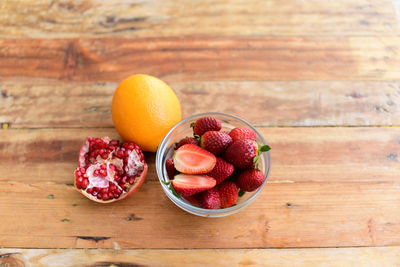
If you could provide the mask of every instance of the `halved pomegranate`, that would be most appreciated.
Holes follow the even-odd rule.
[[[144,181],[147,173],[148,167],[145,161],[143,153],[139,146],[131,142],[121,143],[117,140],[112,140],[108,137],[100,138],[88,137],[80,150],[78,166],[75,172],[75,180],[74,184],[77,190],[91,200],[102,203],[108,203],[123,199],[138,189]]]

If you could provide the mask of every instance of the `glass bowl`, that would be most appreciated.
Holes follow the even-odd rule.
[[[164,137],[157,151],[156,158],[156,169],[159,180],[165,193],[172,202],[182,209],[192,214],[205,217],[221,217],[230,215],[238,212],[243,209],[256,199],[266,185],[271,167],[271,160],[269,151],[261,154],[258,167],[264,174],[266,178],[261,187],[252,192],[247,192],[241,197],[239,197],[237,204],[231,207],[222,209],[204,209],[192,204],[183,198],[176,197],[166,184],[170,181],[168,177],[165,165],[166,160],[171,157],[174,151],[174,144],[186,136],[193,136],[192,128],[190,127],[191,123],[202,117],[210,116],[220,120],[222,123],[222,127],[221,131],[229,131],[236,127],[252,129],[257,135],[257,142],[263,145],[267,143],[262,134],[249,123],[239,117],[223,113],[212,112],[193,115],[184,119],[173,127],[171,129]]]

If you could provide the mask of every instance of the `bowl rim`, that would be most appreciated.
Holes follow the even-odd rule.
[[[237,212],[251,203],[258,197],[266,185],[271,171],[271,158],[270,151],[261,154],[265,165],[266,163],[264,174],[266,178],[262,185],[247,199],[240,203],[228,208],[218,209],[204,209],[185,202],[180,198],[176,197],[171,191],[163,182],[163,168],[164,170],[163,153],[167,148],[164,148],[166,142],[174,131],[177,128],[186,122],[194,118],[206,116],[219,115],[229,117],[238,120],[242,122],[255,132],[264,145],[268,145],[268,143],[260,132],[246,120],[237,116],[221,112],[205,112],[203,113],[199,113],[186,117],[172,127],[163,138],[157,150],[155,160],[157,176],[162,187],[168,198],[180,208],[195,215],[206,217],[219,217],[232,214]]]

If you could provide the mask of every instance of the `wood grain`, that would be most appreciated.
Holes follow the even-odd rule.
[[[112,248],[116,246],[122,248],[248,248],[378,246],[400,245],[400,238],[397,234],[400,230],[400,182],[335,182],[270,183],[255,202],[240,213],[223,218],[203,218],[188,214],[174,205],[164,194],[158,181],[148,181],[135,194],[123,201],[107,205],[95,203],[83,197],[70,185],[51,183],[32,183],[0,182],[0,208],[2,212],[2,222],[0,226],[0,244],[4,247],[37,248]]]
[[[173,82],[169,84],[175,90],[182,104],[184,117],[194,114],[212,111],[224,112],[245,118],[252,123],[259,126],[294,126],[349,125],[353,126],[386,125],[400,125],[400,82],[355,82],[283,81],[279,82],[259,81],[234,81],[230,82]],[[7,123],[9,128],[66,127],[112,127],[111,112],[111,98],[118,83],[83,83],[36,79],[23,82],[16,81],[0,83],[0,123]]]
[[[400,171],[399,159],[400,155],[400,128],[396,127],[328,128],[273,128],[259,128],[272,147],[272,154],[273,164],[271,182],[285,181],[290,182],[355,182],[359,181],[370,182],[397,182]],[[20,183],[49,183],[71,184],[73,171],[76,167],[78,151],[86,136],[110,136],[114,138],[119,138],[114,129],[95,128],[91,129],[44,129],[6,130],[0,131],[0,181],[14,181]],[[153,181],[157,181],[155,170],[153,153],[146,153],[147,158],[150,165],[148,179]],[[13,168],[10,172],[10,166],[21,166]]]
[[[49,249],[0,249],[0,255],[7,255],[0,259],[0,264],[24,262],[24,266],[47,267],[56,267],[119,266],[208,266],[212,258],[213,266],[255,266],[278,267],[286,266],[307,267],[317,267],[350,266],[371,267],[380,266],[385,267],[398,266],[400,255],[400,247],[370,247],[368,248],[329,248],[307,249],[223,249],[211,250],[207,249],[185,250],[144,250],[140,249],[132,250],[118,250],[100,249],[96,250],[80,249],[53,250]]]
[[[194,2],[189,0],[139,1],[135,0],[125,1],[103,1],[99,0],[85,1],[64,1],[56,0],[24,1],[23,8],[18,0],[10,0],[1,2],[0,7],[2,11],[0,15],[0,37],[66,37],[121,36],[134,37],[211,35],[218,36],[285,35],[364,35],[368,34],[379,35],[399,32],[396,16],[391,1],[343,0],[322,3],[318,0],[306,1],[263,1],[251,0],[245,1],[235,0],[231,1],[223,0],[216,1],[208,0]]]
[[[78,81],[107,82],[117,82],[134,73],[149,73],[171,82],[188,81],[224,81],[233,80],[237,81],[256,80],[309,80],[313,81],[324,80],[398,80],[400,65],[399,50],[400,36],[382,36],[380,37],[243,37],[239,38],[205,37],[136,38],[46,39],[26,39],[22,42],[18,39],[0,39],[0,80],[28,80],[35,77]]]

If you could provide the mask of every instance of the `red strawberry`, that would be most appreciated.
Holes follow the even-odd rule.
[[[216,184],[216,182],[214,178],[204,175],[192,175],[180,174],[175,176],[174,180],[172,180],[172,184],[176,192],[183,196],[183,197],[187,197],[206,190],[213,188]]]
[[[193,205],[197,206],[198,204],[199,206],[198,200],[196,198],[197,195],[193,195],[191,196],[186,196],[185,199],[190,203]],[[200,192],[199,194],[201,194]]]
[[[260,155],[260,153],[269,151],[271,148],[267,145],[263,145],[259,147],[257,143],[253,140],[247,139],[237,140],[232,143],[226,150],[224,156],[225,160],[234,165],[238,169],[244,169],[249,168],[253,166],[257,166]]]
[[[186,144],[191,144],[198,145],[198,140],[196,138],[192,137],[186,137],[182,139],[175,145],[175,149],[177,149],[182,146]]]
[[[205,132],[210,131],[217,131],[221,130],[221,122],[218,120],[214,118],[210,117],[203,117],[199,119],[193,124],[194,135],[202,136]]]
[[[207,150],[216,155],[222,153],[232,142],[232,138],[227,134],[222,132],[216,131],[206,131],[201,138],[201,147]]]
[[[191,144],[186,144],[176,150],[173,156],[173,160],[176,170],[183,173],[188,174],[200,174],[207,173],[213,169],[216,163],[216,157],[211,153],[195,145]]]
[[[217,157],[216,166],[212,169],[213,170],[206,175],[210,176],[217,180],[217,184],[219,184],[224,180],[230,176],[231,176],[234,171],[234,166],[231,164],[225,161],[224,159]]]
[[[229,134],[233,141],[239,140],[242,139],[247,139],[256,140],[256,133],[252,130],[248,128],[235,128],[231,130]]]
[[[239,169],[243,169],[251,167],[253,164],[253,159],[257,156],[257,152],[258,146],[256,142],[252,140],[248,139],[240,140],[235,141],[229,146],[225,152],[224,156],[225,160],[232,164]]]
[[[265,179],[265,177],[261,170],[254,169],[248,169],[239,174],[239,175],[236,180],[236,184],[243,190],[249,192],[251,192],[255,190],[260,187],[263,183]]]
[[[166,169],[169,179],[173,179],[176,173],[175,166],[174,168],[174,163],[172,158],[168,158],[170,159],[167,159],[165,165],[166,163]]]
[[[213,188],[206,191],[200,193],[195,196],[199,203],[199,204],[202,208],[209,209],[216,209],[220,208],[221,205],[220,200],[220,196],[218,192],[215,188]]]
[[[220,184],[217,188],[218,192],[219,192],[221,205],[222,208],[227,208],[237,203],[238,197],[239,187],[234,183],[230,181],[224,181],[224,182]]]

